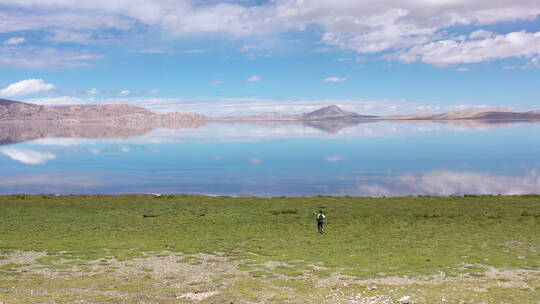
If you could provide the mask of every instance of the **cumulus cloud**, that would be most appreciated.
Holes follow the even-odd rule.
[[[415,46],[408,50],[394,56],[389,56],[405,62],[411,62],[420,61],[434,65],[445,66],[453,64],[483,62],[496,59],[500,59],[519,56],[527,58],[540,55],[540,32],[530,33],[523,31],[518,32],[512,32],[505,35],[497,35],[482,39],[452,40],[442,40],[425,44],[420,46]],[[474,35],[474,38],[482,37],[486,37],[486,34]]]
[[[328,77],[323,80],[325,82],[342,82],[347,80],[347,78],[345,77]]]
[[[262,80],[263,79],[259,76],[257,76],[255,75],[250,77],[245,81],[250,82],[261,82]]]
[[[223,33],[235,37],[240,36],[278,34],[289,31],[304,31],[314,25],[320,30],[321,52],[330,50],[327,46],[369,54],[373,53],[405,51],[411,48],[427,46],[440,41],[453,41],[452,28],[456,26],[479,26],[519,20],[530,20],[540,15],[540,2],[529,0],[470,1],[457,0],[435,1],[400,0],[383,1],[317,0],[306,1],[288,0],[265,1],[258,3],[223,1],[208,1],[203,5],[191,0],[142,0],[134,2],[127,0],[108,1],[104,0],[89,1],[51,0],[0,0],[5,10],[0,13],[0,32],[7,33],[25,30],[42,30],[48,33],[48,40],[59,42],[76,42],[83,43],[95,40],[105,41],[112,32],[127,34],[154,33],[152,29],[161,29],[174,35],[191,36],[201,33]],[[500,35],[481,30],[470,33],[468,40],[494,39]],[[255,45],[246,43],[239,51],[251,51]],[[515,50],[504,56],[523,56],[520,51]],[[480,44],[475,47],[488,50],[492,45],[486,42],[485,46]],[[498,56],[488,56],[486,60],[498,59]]]
[[[478,39],[493,38],[496,34],[490,31],[486,31],[486,30],[481,29],[476,31],[475,31],[470,34],[469,33],[469,38],[472,39]]]
[[[16,45],[22,43],[26,41],[26,38],[22,37],[11,37],[3,42],[4,45]]]
[[[130,95],[130,91],[128,90],[122,90],[116,95],[119,96],[126,96]]]
[[[52,153],[46,152],[46,153],[28,149],[12,147],[0,147],[0,153],[4,154],[12,159],[20,162],[25,164],[36,165],[45,164],[49,160],[55,159],[56,155]]]
[[[4,96],[9,97],[26,95],[40,93],[52,90],[55,88],[55,85],[46,82],[42,79],[27,79],[11,84],[5,88],[0,91],[0,96]]]
[[[91,89],[87,91],[87,94],[93,95],[98,94],[100,94],[100,90],[96,88],[91,88]]]

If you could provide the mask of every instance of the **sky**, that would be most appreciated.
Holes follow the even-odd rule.
[[[125,103],[145,107],[160,113],[175,111],[199,113],[212,116],[223,116],[271,112],[300,113],[333,104],[364,114],[381,115],[442,112],[477,107],[507,107],[519,111],[540,110],[540,2],[536,0],[365,0],[270,0],[103,0],[83,1],[63,0],[0,0],[0,98],[50,105]]]

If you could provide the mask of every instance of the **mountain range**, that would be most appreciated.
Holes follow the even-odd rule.
[[[183,114],[176,112],[161,115],[140,107],[122,104],[92,105],[58,106],[45,106],[9,100],[0,99],[0,121],[16,121],[21,120],[44,121],[48,121],[52,120],[66,122],[89,121],[128,122],[147,122],[156,123],[196,121],[206,121],[210,119],[206,116],[194,113]]]
[[[219,118],[214,118],[195,113],[186,114],[175,112],[164,114],[158,114],[143,108],[122,104],[93,105],[57,106],[45,106],[9,100],[0,99],[0,121],[58,121],[67,123],[103,121],[117,123],[147,123],[155,125],[168,125],[186,122],[201,122],[220,121],[224,122],[261,121],[295,121],[310,122],[348,120],[462,120],[466,119],[487,120],[540,120],[540,111],[514,112],[505,108],[481,108],[435,114],[417,114],[386,116],[363,115],[353,112],[345,111],[335,105],[328,106],[314,111],[298,114],[267,113],[249,116],[239,116]]]
[[[475,109],[469,109],[458,111],[449,112],[437,114],[421,114],[399,115],[383,117],[381,119],[394,120],[398,119],[401,120],[457,120],[464,119],[487,120],[535,120],[540,119],[540,111],[518,112],[513,112],[509,109],[505,108],[479,108]]]

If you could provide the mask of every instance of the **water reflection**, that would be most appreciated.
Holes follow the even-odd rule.
[[[410,174],[394,177],[385,177],[378,180],[376,185],[372,182],[358,185],[356,189],[352,190],[356,195],[381,197],[382,196],[399,196],[407,194],[424,195],[450,195],[481,194],[486,195],[491,194],[514,195],[537,193],[540,191],[540,176],[539,171],[534,170],[519,176],[500,176],[487,173],[465,172],[461,172],[442,170],[436,170],[416,175]]]
[[[66,124],[55,122],[42,122],[38,123],[20,122],[0,122],[0,145],[5,145],[39,139],[64,138],[97,139],[124,139],[144,136],[153,137],[152,133],[162,134],[166,137],[175,137],[184,136],[188,138],[203,138],[216,139],[220,137],[224,140],[242,137],[246,138],[250,137],[254,138],[271,139],[278,137],[310,137],[310,135],[332,137],[336,136],[348,137],[386,136],[405,132],[424,132],[446,130],[485,130],[509,127],[519,124],[536,125],[536,121],[465,120],[440,121],[428,120],[404,121],[349,120],[336,120],[332,121],[251,121],[222,123],[210,122],[185,122],[152,124],[122,123],[107,124],[99,123],[82,123]]]
[[[33,165],[44,164],[49,160],[56,158],[55,154],[47,152],[46,153],[38,151],[28,149],[13,147],[0,147],[0,153],[5,155],[14,160],[21,162],[21,163]]]
[[[459,121],[382,121],[275,122],[189,123],[169,125],[108,124],[10,123],[0,123],[0,193],[60,193],[65,194],[88,193],[186,193],[228,195],[290,196],[323,194],[328,195],[390,196],[411,195],[512,194],[540,193],[540,125],[532,122],[463,120]]]

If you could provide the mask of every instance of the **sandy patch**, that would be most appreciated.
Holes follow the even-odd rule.
[[[48,254],[44,252],[28,251],[16,251],[12,253],[5,255],[0,255],[0,266],[11,264],[33,264],[38,259],[43,257]]]
[[[292,266],[284,262],[278,261],[269,261],[263,264],[267,269],[273,270],[278,267],[292,267]]]
[[[201,301],[206,299],[218,293],[214,291],[208,291],[206,292],[192,292],[181,294],[176,296],[177,299],[189,299],[195,301]]]

